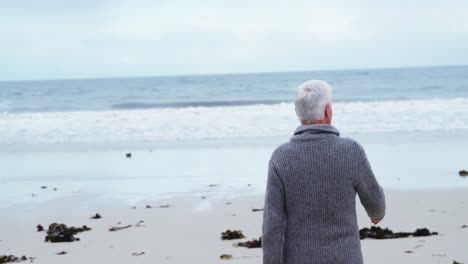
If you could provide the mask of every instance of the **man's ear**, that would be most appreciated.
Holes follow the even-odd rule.
[[[332,111],[331,104],[330,102],[326,104],[325,109],[325,119],[326,123],[331,124],[332,116]]]

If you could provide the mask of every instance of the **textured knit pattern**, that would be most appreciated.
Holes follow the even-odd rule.
[[[350,139],[340,137],[337,129],[330,125],[319,125],[305,125],[298,127],[290,141],[277,148],[272,155],[269,166],[263,223],[262,245],[263,249],[263,264],[349,263],[354,264],[363,263],[356,212],[356,193],[370,218],[383,219],[385,212],[385,199],[384,194],[373,173],[363,148],[356,142]]]

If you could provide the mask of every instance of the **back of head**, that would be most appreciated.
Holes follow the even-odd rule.
[[[332,97],[332,88],[327,82],[320,80],[309,80],[299,85],[295,102],[296,113],[299,119],[307,124],[311,124],[315,121],[323,120],[325,116],[325,109],[327,104],[331,103]]]

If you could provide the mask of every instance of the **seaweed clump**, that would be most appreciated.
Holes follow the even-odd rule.
[[[261,248],[261,237],[258,239],[254,239],[244,242],[239,242],[235,244],[233,245],[237,247],[255,248]]]
[[[359,231],[360,239],[370,238],[377,239],[386,239],[405,238],[410,236],[419,237],[435,235],[439,235],[438,234],[437,232],[430,232],[429,229],[425,228],[420,228],[413,232],[394,232],[391,230],[387,228],[384,229],[380,227],[374,226],[370,227],[372,228],[364,228]]]
[[[245,237],[242,232],[243,231],[233,230],[232,231],[229,229],[224,232],[222,232],[221,237],[222,240],[231,240],[245,238]]]
[[[8,263],[19,262],[26,261],[29,259],[26,256],[18,257],[14,255],[0,255],[0,263]]]
[[[62,224],[52,223],[49,227],[47,231],[47,236],[45,237],[45,241],[48,242],[54,243],[61,242],[68,242],[79,241],[80,239],[73,236],[75,235],[82,232],[89,231],[92,229],[90,228],[85,225],[81,227],[68,227],[64,224]]]

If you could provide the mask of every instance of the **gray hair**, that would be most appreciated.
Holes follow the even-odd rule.
[[[299,119],[311,123],[312,121],[323,120],[326,104],[331,102],[332,98],[332,88],[327,82],[320,80],[310,80],[305,82],[298,86],[297,94],[295,102],[296,113]]]

